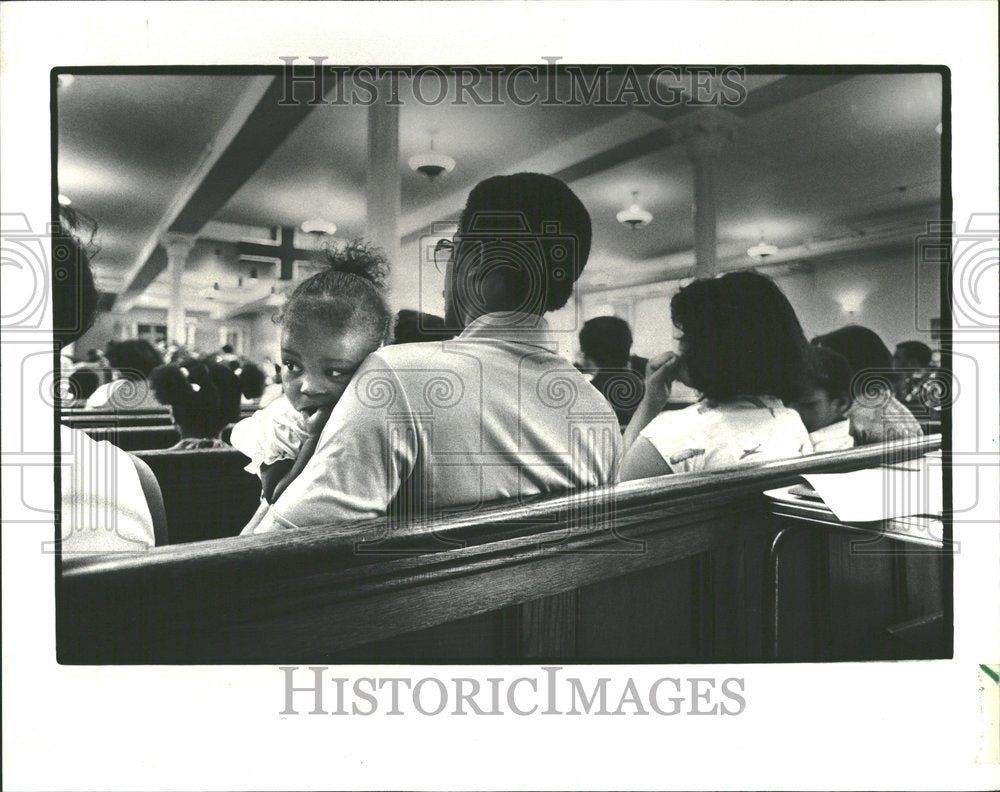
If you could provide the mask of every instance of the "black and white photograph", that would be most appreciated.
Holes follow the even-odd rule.
[[[36,660],[4,657],[4,690],[18,689],[3,717],[35,757],[48,720],[39,713],[11,721],[47,683],[77,718],[94,711],[99,734],[65,749],[81,770],[18,771],[16,788],[945,788],[980,789],[1000,784],[997,586],[997,157],[995,36],[923,50],[942,12],[925,3],[836,3],[748,56],[739,23],[814,4],[676,3],[703,38],[718,19],[726,34],[702,51],[675,28],[664,47],[639,19],[679,22],[659,3],[553,3],[248,3],[247,42],[222,24],[214,53],[209,32],[236,3],[112,4],[55,4],[91,43],[11,58],[3,104],[32,116],[31,171],[3,194],[4,528],[5,637]],[[912,8],[915,37],[875,59],[871,40],[838,50],[819,28],[851,29],[850,5],[881,31]],[[470,744],[453,767],[402,772],[432,746]],[[544,771],[546,734],[580,757],[578,769]],[[635,53],[606,41],[583,46],[573,33],[634,35]],[[476,775],[486,739],[513,765]],[[963,19],[997,20],[995,6],[952,3]],[[165,769],[161,733],[193,747]],[[618,774],[600,753],[643,754]],[[537,23],[517,44],[491,39],[525,30],[515,6]],[[732,766],[699,772],[697,764],[735,750]],[[682,769],[676,778],[656,772],[655,751]],[[204,28],[182,53],[170,51],[192,25]],[[768,750],[797,754],[772,767]],[[818,42],[807,59],[795,35]],[[325,771],[317,751],[336,743]],[[109,40],[92,40],[100,16]],[[28,25],[6,5],[4,21]]]

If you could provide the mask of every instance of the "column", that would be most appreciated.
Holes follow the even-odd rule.
[[[170,286],[170,293],[167,320],[167,344],[173,342],[183,344],[185,336],[185,310],[183,294],[183,275],[188,256],[196,240],[194,236],[182,234],[166,234],[160,240],[166,252],[168,261],[167,268]]]
[[[366,237],[373,244],[383,249],[390,263],[390,299],[396,301],[406,293],[404,276],[407,269],[400,260],[400,236],[399,231],[401,180],[399,168],[399,106],[385,103],[390,96],[390,83],[386,78],[376,82],[378,100],[368,107],[368,142],[366,176]]]
[[[693,209],[695,264],[694,276],[699,278],[710,277],[716,275],[717,251],[716,221],[717,217],[717,178],[719,157],[724,147],[734,136],[738,119],[730,113],[716,108],[707,108],[693,113],[680,126],[680,138],[686,145],[693,169]]]

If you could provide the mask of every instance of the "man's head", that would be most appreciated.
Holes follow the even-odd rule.
[[[589,214],[579,199],[562,181],[550,176],[533,173],[518,174],[492,177],[476,185],[470,193],[461,216],[451,258],[446,268],[444,293],[447,327],[463,327],[478,316],[493,312],[520,312],[538,315],[564,307],[589,256],[592,230]]]
[[[906,341],[897,345],[892,360],[893,368],[900,369],[923,369],[931,366],[932,352],[929,346],[919,341]]]
[[[584,357],[583,366],[588,369],[623,368],[627,366],[633,339],[628,323],[617,316],[602,316],[586,321],[579,334],[580,351]]]
[[[827,348],[814,346],[811,352],[812,357],[809,374],[801,394],[791,405],[799,414],[808,431],[813,432],[843,420],[851,404],[851,382],[853,373],[849,363],[842,355]]]

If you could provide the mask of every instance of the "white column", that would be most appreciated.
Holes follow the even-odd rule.
[[[386,105],[385,101],[390,95],[390,85],[387,78],[377,83],[379,101],[368,107],[368,143],[366,177],[366,237],[373,244],[383,249],[390,263],[390,299],[395,303],[402,295],[397,287],[405,282],[405,265],[400,260],[400,236],[399,229],[401,186],[401,177],[399,169],[399,105]]]
[[[167,268],[170,285],[170,292],[167,321],[167,341],[183,344],[185,336],[185,309],[183,295],[183,275],[188,256],[196,240],[195,236],[180,234],[166,234],[160,240],[167,254],[168,262]]]
[[[693,209],[695,264],[694,277],[713,277],[716,273],[717,249],[717,186],[718,160],[724,147],[734,136],[738,119],[731,114],[719,109],[711,108],[692,113],[680,126],[680,139],[686,144],[689,157],[692,163],[694,184]]]

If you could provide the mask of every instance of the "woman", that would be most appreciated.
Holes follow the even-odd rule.
[[[182,438],[171,450],[187,450],[203,448],[229,447],[219,436],[224,427],[239,421],[241,395],[239,378],[231,369],[210,359],[200,360],[189,359],[181,362],[162,365],[153,370],[150,376],[150,384],[158,402],[171,407],[173,418]]]
[[[782,403],[794,399],[808,370],[808,345],[790,302],[769,278],[754,272],[735,272],[716,279],[697,280],[680,290],[671,301],[672,322],[681,333],[679,355],[667,353],[649,361],[645,395],[626,431],[621,480],[628,480],[671,473],[720,469],[740,464],[799,456],[812,452],[807,432],[798,414]],[[675,380],[698,390],[702,399],[684,410],[662,412]]]
[[[848,414],[851,435],[857,445],[862,445],[922,436],[923,430],[913,414],[893,396],[894,373],[892,369],[892,356],[888,348],[874,331],[858,325],[850,325],[813,339],[813,344],[837,352],[847,360],[853,370],[852,391],[853,401]]]
[[[107,358],[114,371],[115,379],[108,383],[97,388],[87,400],[86,407],[92,409],[127,410],[154,407],[158,405],[149,387],[148,380],[150,374],[155,367],[163,363],[162,357],[148,341],[137,339],[109,343],[107,351]]]
[[[61,549],[64,557],[74,554],[142,551],[167,541],[165,512],[159,487],[148,465],[105,441],[95,441],[79,430],[60,425]],[[78,241],[64,232],[53,235],[53,261],[60,261],[68,276],[52,281],[53,334],[57,343],[64,345],[74,342],[92,326],[96,315],[97,293],[87,257]],[[68,227],[74,227],[73,216],[68,213]]]

